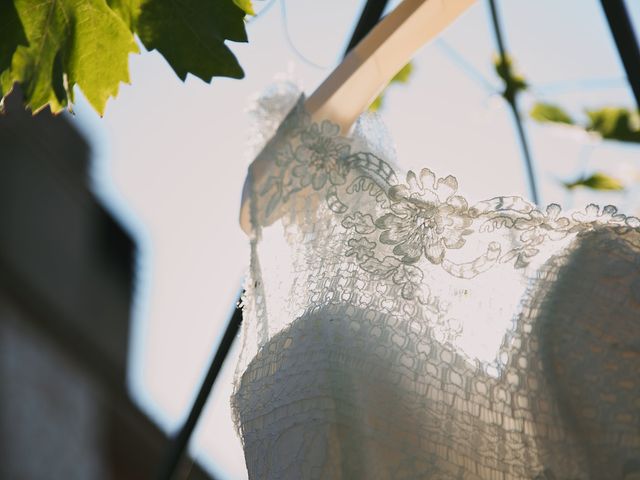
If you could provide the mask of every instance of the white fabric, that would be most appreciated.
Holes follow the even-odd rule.
[[[439,178],[428,169],[403,174],[394,166],[388,140],[380,126],[361,123],[350,138],[340,137],[336,125],[311,123],[296,92],[285,88],[258,102],[264,138],[269,138],[287,110],[296,104],[259,155],[271,168],[259,182],[249,173],[252,257],[244,302],[242,342],[232,406],[251,479],[640,479],[640,220],[619,214],[614,207],[587,206],[583,211],[564,213],[555,203],[541,210],[519,197],[497,197],[469,206],[453,176]]]

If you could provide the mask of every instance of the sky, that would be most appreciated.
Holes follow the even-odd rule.
[[[237,222],[241,188],[249,161],[246,147],[250,136],[249,101],[279,78],[290,78],[310,94],[338,63],[364,1],[359,0],[289,1],[254,0],[258,16],[247,22],[249,44],[229,44],[247,74],[243,80],[215,79],[210,85],[190,76],[183,84],[156,51],[130,56],[131,85],[122,85],[118,97],[110,101],[102,119],[80,98],[71,121],[88,136],[93,152],[93,185],[99,196],[137,240],[139,249],[129,363],[129,387],[138,405],[169,433],[182,423],[228,320],[248,264],[248,243]],[[392,136],[401,168],[430,168],[440,176],[452,174],[459,178],[460,192],[472,202],[498,195],[528,195],[524,170],[511,116],[498,92],[500,83],[493,71],[494,42],[486,2],[480,1],[438,38],[418,52],[409,84],[389,88],[381,115]],[[584,109],[608,105],[633,106],[633,99],[598,0],[511,0],[499,2],[507,48],[532,86],[519,103],[525,113],[535,101],[557,102],[579,117]],[[572,209],[590,202],[618,204],[629,214],[639,214],[640,157],[638,148],[595,139],[575,129],[541,125],[525,121],[543,203],[558,202]],[[192,441],[191,452],[220,479],[247,478],[241,447],[230,418],[229,399],[236,352],[235,348],[226,363]],[[617,176],[630,185],[623,193],[567,192],[560,183],[597,170]],[[636,30],[640,32],[640,2],[627,2]]]

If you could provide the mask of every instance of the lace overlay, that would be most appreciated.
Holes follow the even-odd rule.
[[[556,203],[541,210],[519,197],[497,197],[471,205],[460,193],[454,176],[438,177],[429,169],[402,174],[393,162],[386,138],[374,123],[361,121],[353,136],[341,137],[335,124],[311,122],[300,97],[251,167],[247,182],[252,230],[250,274],[246,284],[242,346],[232,403],[236,426],[243,442],[250,478],[263,479],[569,479],[640,478],[640,220],[620,214],[614,207],[589,205],[582,211],[564,213]],[[293,91],[283,91],[260,103],[258,115],[272,123],[296,100]],[[268,172],[257,181],[251,173],[259,166]]]

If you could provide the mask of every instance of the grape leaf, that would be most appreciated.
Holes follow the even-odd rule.
[[[20,45],[13,54],[10,67],[1,73],[2,92],[10,91],[15,81],[21,83],[26,103],[34,113],[49,105],[53,113],[58,112],[73,102],[73,87],[78,84],[91,105],[102,115],[108,97],[116,95],[121,81],[128,82],[128,53],[139,51],[132,34],[123,21],[109,8],[104,0],[14,0],[14,5],[28,41],[28,46]]]
[[[609,107],[596,110],[586,111],[589,121],[586,129],[599,133],[605,139],[616,140],[626,142],[640,142],[640,114],[625,108]]]
[[[624,190],[624,186],[619,180],[602,173],[596,172],[590,176],[580,178],[572,182],[564,183],[565,187],[570,190],[579,187],[586,187],[595,190],[610,190],[617,191]]]
[[[132,32],[135,32],[136,23],[140,13],[143,0],[107,0],[107,3],[112,10],[122,19]]]
[[[505,99],[513,103],[518,93],[527,89],[528,85],[525,79],[522,75],[515,72],[512,59],[508,56],[496,56],[494,63],[494,67],[497,74],[503,81],[505,86],[502,94]]]
[[[7,72],[11,65],[11,60],[15,52],[20,45],[29,45],[18,14],[12,2],[8,1],[0,1],[0,98],[4,98],[4,96],[11,88],[11,83],[8,78],[4,83],[1,77],[8,76]],[[3,84],[8,85],[7,91],[3,88]]]
[[[408,83],[413,72],[413,64],[409,62],[397,73],[396,73],[387,86],[380,94],[372,103],[369,107],[369,111],[375,112],[382,108],[384,101],[384,96],[387,88],[394,84],[404,84]]]
[[[246,42],[247,38],[244,23],[245,13],[253,14],[251,0],[105,0],[0,0],[0,98],[4,99],[15,83],[21,83],[26,103],[34,113],[48,105],[54,113],[73,103],[73,87],[78,85],[94,108],[102,115],[108,98],[116,95],[121,81],[129,82],[128,53],[139,51],[134,38],[136,32],[147,49],[157,49],[167,60],[178,76],[183,80],[189,72],[209,82],[213,76],[243,77],[244,73],[234,56],[224,43],[226,40]]]
[[[240,8],[248,15],[255,15],[255,12],[252,5],[251,0],[233,0],[236,5]]]
[[[155,49],[162,54],[179,77],[184,80],[189,72],[209,82],[213,76],[227,76],[235,78],[242,78],[244,74],[233,54],[224,44],[225,40],[247,42],[244,20],[245,13],[254,14],[250,0],[107,0],[109,5],[140,38],[147,49],[151,50]]]
[[[544,122],[559,123],[571,125],[575,125],[574,121],[566,111],[556,105],[538,102],[533,107],[530,112],[530,116],[535,120],[539,122]]]
[[[224,40],[246,42],[247,38],[244,23],[245,12],[230,0],[148,0],[143,3],[136,25],[138,35],[148,50],[157,49],[166,59],[179,77],[184,80],[189,72],[208,82],[215,76],[224,76],[243,79],[244,73],[233,54],[224,43]]]

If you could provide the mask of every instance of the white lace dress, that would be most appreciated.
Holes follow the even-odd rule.
[[[246,186],[249,196],[252,256],[244,301],[241,358],[237,368],[232,407],[251,479],[558,479],[640,479],[640,220],[619,214],[614,207],[590,205],[581,211],[565,213],[554,203],[541,210],[519,197],[497,197],[469,206],[453,177],[439,178],[428,169],[400,174],[381,149],[379,140],[356,133],[345,139],[334,124],[310,122],[301,97],[257,158],[269,171],[257,181],[250,170]],[[294,93],[278,92],[258,110],[268,126],[282,118],[278,113],[291,104]]]

